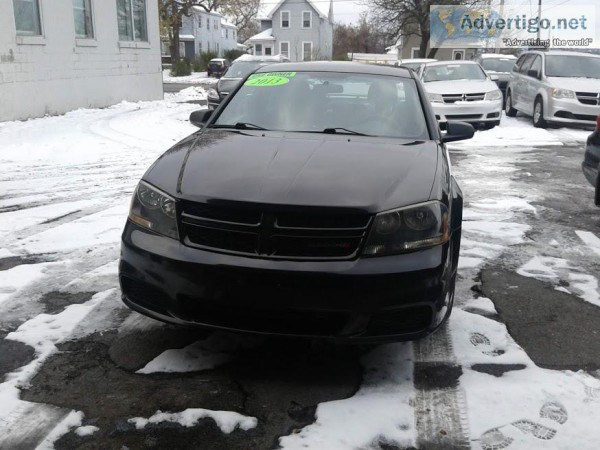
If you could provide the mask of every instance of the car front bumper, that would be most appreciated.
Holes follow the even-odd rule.
[[[571,124],[587,125],[594,126],[597,116],[600,115],[600,105],[588,105],[581,103],[577,98],[557,99],[550,96],[548,98],[546,111],[544,113],[546,121]]]
[[[154,234],[128,221],[123,234],[119,272],[123,300],[130,308],[154,318],[171,323],[271,335],[313,337],[364,343],[415,339],[431,333],[441,324],[453,291],[453,271],[450,244],[402,255],[341,261],[290,261],[261,259],[216,253],[188,247],[176,240]]]
[[[476,124],[480,123],[484,124],[492,122],[499,122],[501,117],[502,105],[502,99],[490,101],[486,100],[476,101],[468,101],[451,103],[431,102],[436,117],[440,123],[444,123],[450,120],[456,120]]]

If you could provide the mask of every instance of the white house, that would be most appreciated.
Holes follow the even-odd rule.
[[[163,98],[158,11],[157,0],[1,0],[0,5],[0,121],[23,119],[42,116],[46,114],[59,114],[81,107],[104,107],[126,100],[133,101],[159,99]]]
[[[190,16],[182,16],[182,24],[180,30],[180,56],[193,60],[202,53],[207,52],[211,52],[221,57],[225,51],[230,50],[237,49],[237,27],[224,19],[219,13],[213,12],[207,12],[199,7],[193,7]],[[169,44],[166,40],[163,44],[163,55],[169,55]]]
[[[278,4],[268,13],[266,17],[261,19],[261,32],[251,37],[246,43],[252,48],[255,55],[275,55],[280,54],[287,57],[292,61],[308,61],[318,59],[331,59],[333,51],[333,0],[329,1],[329,9],[327,13],[319,9],[316,3],[310,0],[280,0]]]

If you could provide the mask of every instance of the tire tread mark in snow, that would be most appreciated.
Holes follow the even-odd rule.
[[[35,403],[25,402],[19,406],[8,416],[0,421],[0,449],[21,450],[29,450],[38,446],[46,437],[66,416],[70,410],[49,405]]]
[[[443,326],[440,330],[424,339],[413,343],[415,364],[414,381],[416,390],[415,409],[415,414],[417,434],[417,447],[421,448],[446,450],[470,448],[469,439],[467,433],[468,427],[466,403],[463,392],[458,385],[458,380],[453,384],[442,386],[428,386],[429,380],[425,376],[436,370],[444,371],[460,375],[462,371],[455,358],[450,337],[447,326]]]

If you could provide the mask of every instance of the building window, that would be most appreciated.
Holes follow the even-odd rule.
[[[312,42],[308,41],[309,42],[304,42],[302,43],[303,55],[303,61],[311,61],[312,59]]]
[[[262,56],[262,44],[255,44],[254,48],[254,52],[255,56]]]
[[[216,45],[216,50],[217,56],[220,56],[220,46],[218,42]]]
[[[265,47],[265,55],[267,56],[271,56],[272,54],[272,47]]]
[[[306,29],[308,28],[312,28],[312,11],[303,11],[302,14],[302,28]]]
[[[419,58],[420,47],[414,47],[412,48],[411,49],[411,57],[412,59]]]
[[[73,0],[73,9],[74,17],[75,33],[77,38],[93,38],[94,36],[92,16],[91,0]]]
[[[282,29],[285,29],[290,28],[290,11],[281,11],[280,14],[280,25]]]
[[[226,27],[225,32],[225,36],[227,40],[229,37],[228,29]]]
[[[202,42],[199,42],[198,45],[198,51],[201,55],[202,51]]]
[[[147,41],[146,6],[146,0],[117,0],[117,12],[119,35],[119,39],[123,41]]]
[[[22,35],[40,35],[42,34],[38,0],[13,0],[14,14],[17,34]]]
[[[206,21],[207,29],[210,29],[210,19],[207,17]]]
[[[280,42],[279,47],[280,45],[280,55],[285,57],[289,58],[289,42]]]
[[[217,31],[219,28],[219,24],[217,20],[215,18],[214,23],[214,27]]]

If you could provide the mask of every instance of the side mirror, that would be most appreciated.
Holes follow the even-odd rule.
[[[468,123],[459,121],[448,121],[446,124],[446,133],[442,135],[441,141],[445,143],[450,142],[469,139],[473,137],[475,131],[472,125]]]
[[[533,77],[539,79],[540,77],[540,75],[537,70],[533,69],[529,69],[527,73],[528,76]]]
[[[490,79],[493,81],[497,81],[499,80],[499,76],[497,75],[490,75]]]
[[[193,111],[190,115],[189,119],[192,124],[200,128],[204,127],[213,112],[212,110],[196,110],[198,111]]]

